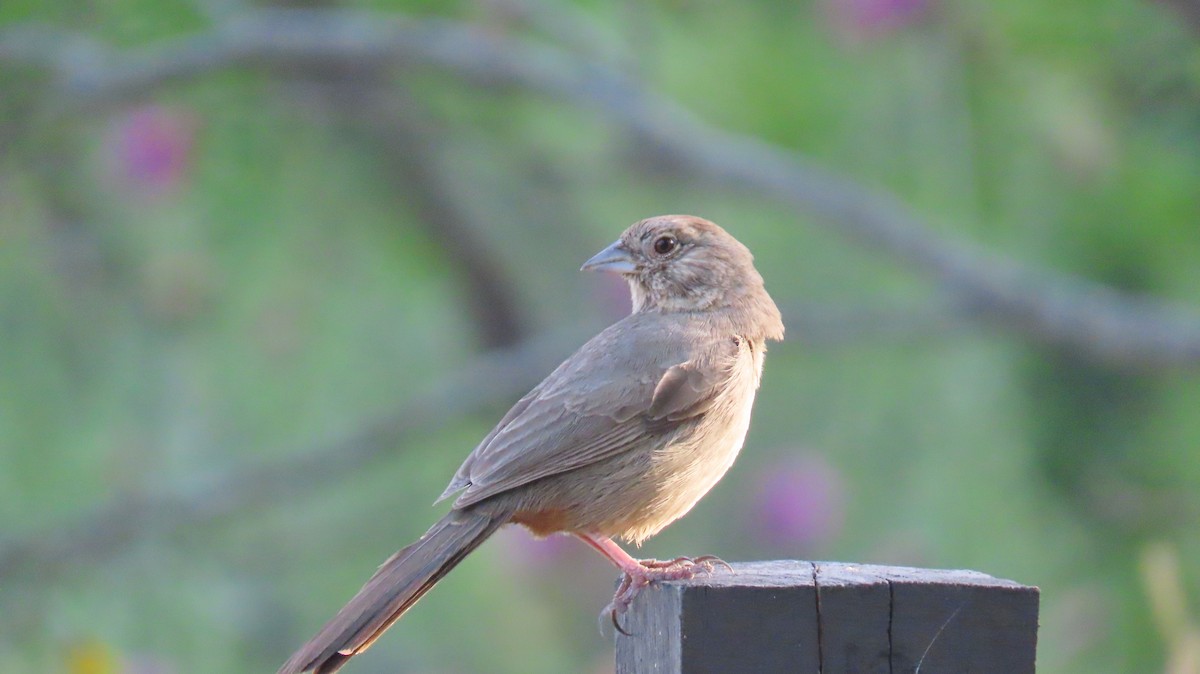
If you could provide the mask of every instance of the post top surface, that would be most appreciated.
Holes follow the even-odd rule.
[[[1037,588],[972,570],[934,569],[834,562],[813,562],[793,560],[773,560],[732,563],[733,571],[719,565],[710,573],[700,574],[691,579],[665,582],[667,586],[716,588],[721,587],[792,587],[820,585],[826,587],[840,585],[885,584],[922,585],[926,584],[993,587],[1036,590]]]

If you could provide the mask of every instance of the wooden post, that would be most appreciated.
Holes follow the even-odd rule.
[[[1035,666],[1039,589],[972,571],[952,571],[819,562],[775,561],[734,564],[732,573],[722,567],[692,580],[656,584],[644,589],[623,618],[623,626],[632,636],[617,635],[615,674],[1033,674]]]

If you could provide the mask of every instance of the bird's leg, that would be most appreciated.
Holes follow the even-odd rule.
[[[611,603],[602,610],[601,617],[608,613],[615,628],[624,635],[629,635],[619,623],[618,617],[626,611],[641,589],[655,581],[689,579],[702,572],[711,572],[717,563],[731,569],[727,563],[714,556],[703,556],[695,558],[681,557],[667,561],[634,559],[607,536],[576,532],[576,536],[595,549],[616,565],[624,574]]]

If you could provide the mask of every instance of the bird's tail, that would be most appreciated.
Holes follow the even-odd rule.
[[[278,674],[296,674],[311,671],[315,674],[328,674],[336,671],[351,657],[363,651],[410,607],[471,552],[508,520],[507,514],[498,515],[473,510],[453,510],[435,524],[417,541],[392,555],[352,599],[308,642],[303,646],[278,670]]]

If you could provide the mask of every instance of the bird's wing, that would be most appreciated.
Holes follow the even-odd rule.
[[[463,507],[541,478],[575,469],[606,459],[641,444],[648,436],[667,434],[681,422],[704,413],[727,387],[743,345],[740,340],[715,336],[689,321],[669,323],[640,320],[636,314],[606,330],[585,345],[520,402],[505,417],[465,461],[448,491],[465,488],[454,507]]]
[[[539,398],[542,391],[562,367],[558,369],[518,401],[504,416],[472,452],[459,468],[451,481],[444,491],[435,502],[439,502],[462,490],[471,484],[470,471],[477,455],[481,453],[481,449],[489,445],[497,434],[503,429],[515,418],[524,413],[531,403]]]

